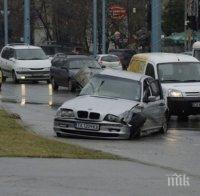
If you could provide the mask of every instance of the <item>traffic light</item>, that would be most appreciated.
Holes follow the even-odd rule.
[[[187,19],[188,22],[187,25],[188,28],[193,30],[196,31],[197,29],[197,25],[196,16],[188,16]]]

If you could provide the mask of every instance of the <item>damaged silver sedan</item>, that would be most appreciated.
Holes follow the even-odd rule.
[[[160,131],[163,133],[167,132],[167,122],[166,118],[167,114],[167,108],[164,101],[159,83],[152,78],[147,76],[123,71],[105,70],[103,72],[96,74],[82,90],[79,96],[76,98],[66,102],[58,109],[54,122],[54,130],[59,138],[61,135],[97,138],[125,139],[129,139],[154,132]]]

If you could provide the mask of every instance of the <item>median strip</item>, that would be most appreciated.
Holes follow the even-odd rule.
[[[16,119],[15,115],[10,114],[3,110],[0,110],[0,157],[15,157],[50,158],[66,158],[89,159],[111,159],[113,160],[120,159],[120,157],[109,153],[105,153],[101,151],[94,150],[90,150],[82,147],[53,140],[42,137],[26,129],[20,124],[19,119]]]

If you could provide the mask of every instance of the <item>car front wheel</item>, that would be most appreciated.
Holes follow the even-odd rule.
[[[13,69],[12,74],[12,78],[14,83],[17,84],[19,83],[19,78],[18,80],[15,72]]]
[[[51,82],[53,90],[57,91],[59,87],[55,81],[53,77],[51,78]]]

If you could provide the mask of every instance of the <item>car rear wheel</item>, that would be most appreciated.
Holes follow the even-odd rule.
[[[53,77],[51,78],[51,82],[53,90],[57,91],[59,87],[55,81]]]
[[[70,80],[69,79],[69,83],[68,87],[69,91],[74,92],[76,91],[76,84]]]
[[[14,83],[17,84],[19,83],[19,79],[17,79],[14,69],[12,72],[12,78]]]

